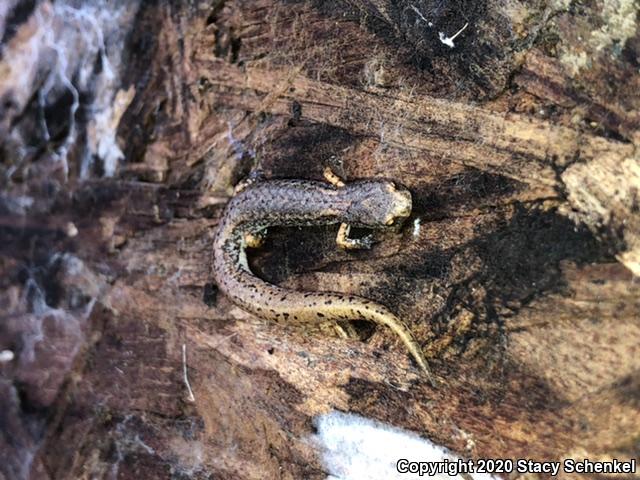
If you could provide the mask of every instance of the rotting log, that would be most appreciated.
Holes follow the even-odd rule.
[[[2,449],[10,460],[0,468],[5,478],[211,478],[327,478],[320,459],[308,441],[315,416],[337,408],[411,430],[468,458],[638,458],[640,431],[640,282],[640,243],[639,74],[640,42],[636,2],[442,2],[229,0],[178,4],[132,2],[108,23],[92,10],[97,28],[73,7],[41,1],[19,11],[13,1],[0,8],[3,46],[0,80],[3,191],[0,218],[3,317],[0,327],[0,350],[13,352],[15,359],[2,363]],[[212,233],[235,184],[248,175],[319,179],[328,164],[346,178],[388,177],[410,188],[415,210],[400,234],[375,234],[378,242],[371,252],[338,251],[332,228],[274,229],[249,261],[260,277],[290,288],[355,293],[387,305],[412,327],[440,382],[436,389],[424,382],[399,341],[386,330],[358,324],[359,340],[334,339],[324,331],[268,323],[243,312],[217,293],[211,278]],[[66,72],[52,67],[52,46],[40,33],[46,26],[83,54],[70,57]],[[102,27],[105,46],[100,49],[95,36],[73,37],[83,26],[91,33]],[[183,375],[183,347],[194,400],[190,402]]]

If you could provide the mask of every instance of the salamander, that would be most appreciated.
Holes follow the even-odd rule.
[[[388,327],[400,338],[416,362],[431,381],[429,368],[421,348],[407,326],[386,307],[363,297],[331,292],[310,292],[289,290],[266,282],[252,273],[247,263],[246,248],[259,246],[268,226],[309,226],[341,224],[336,242],[344,248],[367,248],[371,246],[371,238],[353,239],[348,237],[350,226],[364,227],[372,229],[395,228],[411,214],[412,202],[410,191],[386,180],[360,180],[345,184],[334,176],[325,175],[333,184],[307,180],[264,180],[249,185],[234,195],[225,208],[215,234],[213,271],[215,280],[220,290],[235,304],[244,310],[267,320],[301,323],[352,320],[364,319]]]

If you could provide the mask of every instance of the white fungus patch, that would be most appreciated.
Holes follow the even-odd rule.
[[[46,340],[45,329],[47,322],[56,331],[58,336],[66,338],[64,355],[70,364],[79,349],[84,338],[83,329],[84,325],[90,316],[96,302],[99,289],[98,281],[90,270],[86,268],[82,260],[70,254],[54,254],[49,261],[50,266],[59,261],[67,278],[74,278],[82,288],[82,293],[88,295],[86,303],[74,309],[51,307],[46,300],[46,295],[41,285],[31,276],[27,279],[21,302],[27,310],[21,320],[22,333],[21,337],[23,346],[19,363],[27,368],[36,360],[37,347],[42,342]],[[53,342],[48,342],[48,348],[54,351],[57,347]]]
[[[105,42],[105,32],[117,24],[129,11],[125,8],[114,8],[109,2],[97,1],[92,4],[86,3],[77,8],[72,1],[56,2],[54,7],[55,21],[59,23],[57,34],[47,46],[56,49],[59,65],[58,72],[62,72],[61,79],[74,95],[74,106],[69,114],[74,115],[77,108],[77,89],[64,77],[67,64],[71,64],[77,74],[77,88],[82,90],[92,90],[93,99],[87,110],[92,113],[87,122],[87,149],[80,165],[80,178],[88,178],[96,157],[102,161],[105,176],[110,177],[114,175],[118,165],[124,156],[116,140],[116,130],[122,115],[133,98],[134,89],[125,92],[116,90],[120,80],[113,66],[120,63],[120,53],[122,45],[112,45],[108,51]],[[71,131],[67,148],[63,152],[66,158],[67,150],[75,139],[75,134]],[[100,60],[101,70],[100,74],[95,73],[96,58]],[[75,53],[78,55],[73,62],[68,58]]]
[[[427,23],[428,27],[433,27],[433,23],[426,18],[414,5],[410,5],[410,7],[419,17],[421,19],[426,23]]]
[[[0,203],[7,209],[10,214],[19,215],[26,215],[27,211],[34,205],[35,201],[33,197],[20,195],[12,196],[6,194],[0,193]]]
[[[122,463],[126,461],[127,455],[134,453],[140,453],[150,455],[155,455],[156,451],[144,441],[139,434],[135,433],[135,425],[130,428],[129,423],[133,423],[137,418],[132,415],[126,415],[122,421],[117,424],[113,436],[113,444],[115,448],[115,459],[111,460],[108,479],[117,479],[119,476],[119,468]]]
[[[638,9],[636,0],[606,0],[599,3],[598,8],[593,7],[600,17],[601,25],[589,32],[580,44],[574,46],[570,45],[560,52],[559,59],[568,69],[572,76],[578,76],[583,69],[591,67],[597,56],[611,48],[612,52],[621,50],[627,41],[636,35],[637,27],[637,17]],[[556,0],[556,3],[566,7],[567,1]],[[617,49],[611,47],[618,45]],[[561,46],[566,45],[561,42]]]
[[[454,48],[455,46],[454,40],[468,27],[469,23],[467,22],[461,29],[450,37],[449,37],[443,32],[439,32],[438,35],[440,42],[446,45],[451,48]],[[431,28],[435,25],[423,15],[417,7],[413,5],[409,5],[409,8],[415,12],[419,19],[426,23],[429,28]]]
[[[4,351],[0,351],[0,363],[7,363],[11,361],[15,358],[15,353],[11,350],[2,350]]]
[[[238,159],[242,158],[244,155],[248,155],[250,158],[255,159],[256,157],[256,153],[255,149],[251,148],[247,148],[246,144],[242,141],[235,138],[233,134],[233,128],[232,124],[228,121],[227,139],[228,143],[231,147],[234,153]]]
[[[450,37],[448,37],[445,33],[441,32],[439,32],[439,38],[440,42],[446,45],[451,48],[455,48],[454,40],[468,27],[469,23],[467,22],[460,30]]]
[[[76,144],[82,127],[87,129],[86,141],[79,168],[80,178],[89,177],[96,159],[102,161],[104,176],[113,176],[124,155],[116,141],[116,132],[120,119],[133,97],[134,91],[117,91],[120,84],[119,70],[126,36],[120,28],[137,9],[138,1],[117,5],[107,0],[95,0],[91,2],[61,0],[54,3],[43,2],[35,8],[29,19],[19,27],[18,34],[5,46],[0,64],[0,95],[10,94],[16,108],[0,122],[0,132],[11,130],[11,121],[26,109],[31,98],[35,98],[42,112],[65,95],[71,97],[65,111],[59,110],[66,117],[69,127],[65,137],[48,156],[49,161],[67,178],[69,173],[68,156]],[[50,126],[42,113],[39,119],[38,130],[44,142],[50,141]],[[86,125],[77,125],[79,107],[83,109]],[[9,8],[0,6],[0,20],[8,15]],[[14,138],[17,144],[28,144],[27,138]],[[86,103],[80,105],[83,94]],[[44,77],[42,81],[35,81],[40,76]]]
[[[356,415],[334,411],[316,418],[315,423],[318,432],[310,438],[320,451],[323,466],[329,474],[326,480],[413,480],[426,478],[444,480],[463,480],[462,476],[451,476],[447,474],[429,477],[406,473],[398,473],[396,466],[399,459],[427,462],[455,461],[459,458],[444,448],[418,436],[417,434]],[[486,474],[474,474],[470,476],[475,480],[497,480],[497,478]]]
[[[412,235],[415,238],[419,237],[421,229],[421,221],[420,217],[416,217],[413,222]]]

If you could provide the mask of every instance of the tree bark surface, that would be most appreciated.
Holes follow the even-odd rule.
[[[66,66],[71,87],[56,80],[48,91],[51,55],[25,55],[47,18],[67,39],[72,29],[57,20],[61,6],[40,0],[19,15],[13,1],[0,8],[4,50],[0,71],[2,173],[0,270],[3,280],[0,350],[12,351],[16,358],[0,364],[4,432],[0,446],[10,460],[0,471],[0,478],[327,478],[321,459],[310,441],[316,416],[334,410],[351,412],[413,431],[467,458],[530,458],[538,460],[636,458],[640,455],[640,162],[639,34],[636,1],[468,2],[222,0],[213,2],[123,2],[111,30],[104,28],[103,50],[78,39],[80,51]],[[245,177],[321,179],[327,165],[344,179],[389,178],[411,189],[414,211],[400,233],[375,233],[376,245],[369,251],[342,251],[334,246],[337,227],[273,228],[263,247],[250,253],[250,265],[260,278],[294,289],[357,294],[384,304],[406,321],[420,342],[439,382],[434,388],[425,381],[399,341],[386,329],[357,324],[360,340],[329,336],[326,330],[272,324],[242,311],[216,290],[211,271],[213,233],[233,189]],[[29,83],[17,74],[18,60],[29,66]],[[103,139],[113,129],[113,146]],[[42,120],[50,134],[40,136]],[[105,81],[108,66],[116,73]]]

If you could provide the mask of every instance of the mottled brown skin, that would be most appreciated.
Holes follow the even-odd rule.
[[[231,199],[222,217],[214,242],[214,275],[219,288],[236,304],[245,310],[265,319],[301,323],[365,319],[388,327],[399,336],[417,363],[431,379],[429,370],[421,348],[405,324],[385,307],[362,297],[326,292],[304,292],[285,289],[265,282],[254,275],[249,269],[246,256],[247,241],[252,242],[271,226],[306,226],[342,223],[355,226],[380,229],[397,226],[409,216],[412,207],[410,191],[395,186],[392,182],[375,180],[353,182],[343,186],[334,186],[319,182],[302,180],[270,180],[249,185]]]

